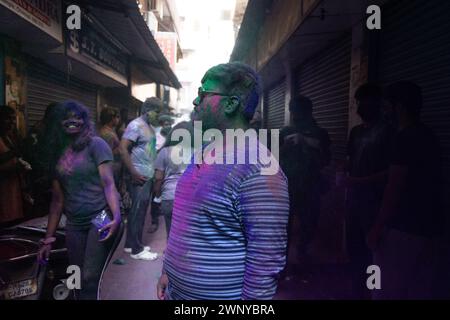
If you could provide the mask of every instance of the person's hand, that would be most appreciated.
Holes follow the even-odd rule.
[[[37,255],[38,263],[41,265],[46,265],[49,259],[50,253],[52,246],[51,244],[45,244],[41,246],[38,252],[38,257]]]
[[[157,285],[157,296],[159,300],[165,300],[165,292],[167,288],[169,280],[168,279],[167,274],[163,273],[160,278]]]
[[[297,145],[300,141],[300,135],[296,133],[295,134],[291,134],[286,136],[284,139],[285,143],[288,145]]]
[[[98,241],[102,242],[107,240],[111,237],[112,237],[118,228],[121,222],[121,220],[120,217],[117,218],[113,220],[109,223],[98,230],[99,234],[100,234],[105,231],[108,230],[108,233],[105,238],[104,238]]]
[[[148,179],[148,178],[144,176],[137,173],[133,173],[131,176],[134,184],[142,185],[146,183]]]
[[[366,239],[368,247],[373,251],[375,251],[377,248],[379,244],[381,238],[382,232],[382,228],[375,226],[373,227],[372,227],[367,236],[367,239]]]
[[[32,205],[34,205],[35,201],[33,197],[29,194],[28,193],[24,193],[23,196],[24,201]]]
[[[21,158],[18,158],[18,162],[22,167],[23,169],[27,171],[31,171],[32,169],[31,165],[26,161]]]

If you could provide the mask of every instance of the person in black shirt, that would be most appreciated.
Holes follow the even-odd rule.
[[[435,258],[433,253],[437,238],[443,231],[444,220],[442,206],[442,192],[441,169],[439,145],[437,139],[431,130],[420,121],[420,112],[422,105],[422,96],[420,87],[413,83],[404,81],[393,84],[387,90],[387,100],[391,103],[398,121],[398,131],[395,138],[392,158],[390,163],[388,181],[385,190],[381,209],[367,239],[369,246],[374,250],[374,263],[379,266],[382,273],[382,280],[381,289],[375,291],[374,298],[389,299],[424,299],[431,298],[432,277]]]
[[[387,175],[393,131],[381,117],[382,95],[381,90],[376,84],[364,84],[358,88],[355,94],[355,98],[358,107],[357,112],[363,123],[353,127],[349,135],[348,148],[348,177],[345,184],[348,188],[346,226],[346,240],[352,278],[352,298],[358,299],[371,297],[365,282],[367,276],[366,269],[371,264],[372,254],[366,243],[366,237],[380,208]]]
[[[291,210],[290,219],[289,246],[296,249],[293,253],[300,255],[300,259],[304,258],[313,239],[315,233],[320,212],[321,174],[321,169],[329,164],[331,156],[330,149],[330,139],[327,131],[318,126],[312,114],[312,101],[306,97],[298,95],[291,99],[289,109],[292,115],[293,125],[283,128],[280,132],[280,164],[288,179]],[[293,255],[288,260],[288,268],[292,267]],[[299,237],[298,241],[293,238]]]

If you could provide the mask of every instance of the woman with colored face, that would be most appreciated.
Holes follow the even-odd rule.
[[[94,135],[86,108],[77,102],[73,101],[67,101],[57,106],[55,126],[49,141],[52,147],[52,195],[47,231],[38,256],[41,263],[48,261],[56,230],[63,212],[67,216],[66,231],[66,241],[70,264],[81,268],[81,290],[76,292],[77,298],[82,299],[96,299],[101,272],[113,243],[114,238],[121,221],[118,193],[114,181],[112,165],[113,155],[110,146],[102,139]],[[101,218],[101,226],[95,223]]]

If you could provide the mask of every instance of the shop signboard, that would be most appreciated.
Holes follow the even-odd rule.
[[[0,0],[0,4],[7,8],[48,34],[55,39],[62,42],[62,29],[61,6],[61,0]]]

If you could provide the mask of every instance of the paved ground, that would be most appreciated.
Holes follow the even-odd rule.
[[[100,297],[103,300],[156,300],[156,285],[161,272],[162,262],[162,255],[166,245],[166,237],[165,226],[163,217],[160,217],[160,228],[154,233],[147,233],[150,226],[150,215],[147,215],[147,220],[144,229],[143,243],[151,246],[151,251],[159,254],[158,259],[153,261],[145,261],[132,259],[129,254],[123,252],[125,240],[125,234],[123,237],[104,275]],[[124,265],[113,264],[116,259],[124,259],[125,263]]]
[[[131,259],[129,255],[123,252],[124,236],[105,274],[100,297],[106,300],[156,300],[156,285],[161,271],[162,255],[166,245],[166,239],[164,219],[160,216],[160,226],[157,232],[152,234],[147,232],[149,228],[150,219],[148,215],[144,231],[144,243],[150,245],[153,251],[158,252],[160,256],[156,261],[143,261]],[[344,264],[327,254],[320,242],[316,240],[315,257],[299,265],[296,272],[292,273],[290,277],[281,279],[275,299],[297,300],[311,300],[320,299],[324,300],[347,299],[350,287],[349,274]],[[119,265],[111,263],[117,259],[124,259],[125,265]],[[328,259],[323,257],[328,255]]]

